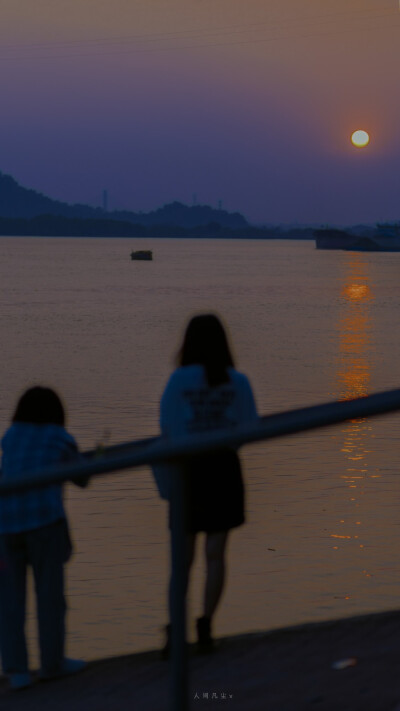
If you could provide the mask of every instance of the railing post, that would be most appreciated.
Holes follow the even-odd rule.
[[[186,641],[186,581],[187,577],[186,564],[185,506],[184,497],[184,470],[176,467],[173,474],[172,488],[170,505],[171,509],[171,578],[170,601],[171,629],[171,662],[172,666],[170,680],[171,688],[170,707],[171,711],[189,711],[189,698]]]

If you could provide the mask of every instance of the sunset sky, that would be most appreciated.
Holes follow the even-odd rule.
[[[400,12],[397,0],[122,0],[3,0],[0,7],[1,137],[0,170],[13,176],[22,184],[61,200],[101,205],[103,188],[109,190],[109,207],[148,211],[172,200],[205,203],[242,212],[250,221],[260,223],[352,223],[400,219]],[[353,146],[349,138],[357,128],[367,130],[372,140],[364,150]]]

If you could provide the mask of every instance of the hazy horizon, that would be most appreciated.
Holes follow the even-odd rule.
[[[290,223],[254,222],[247,220],[250,226],[263,228],[277,228],[285,230],[294,229],[325,227],[353,227],[358,225],[343,224],[339,223],[325,225],[321,223],[302,223],[294,222]],[[108,215],[113,216],[113,208],[109,209],[105,209],[102,205],[91,205],[84,203],[72,203],[60,198],[56,199],[69,206],[80,205],[103,209],[105,219]],[[186,203],[177,200],[178,204],[182,204],[186,207],[205,208],[212,208],[224,210],[224,207],[214,206],[208,204],[194,203]],[[164,203],[166,204],[156,206],[153,210],[145,211],[140,210],[132,211],[132,213],[148,215],[147,214],[154,212],[174,203]],[[15,176],[6,176],[0,169],[0,175],[14,179],[20,187],[31,191],[31,186],[21,185]],[[237,213],[241,214],[247,219],[245,215],[233,207],[228,212],[232,214]],[[38,192],[38,195],[44,195],[44,197],[56,200],[52,195],[44,194]],[[376,223],[365,224],[365,226],[374,226]],[[14,218],[7,217],[6,219],[14,219]],[[97,216],[96,219],[102,218]],[[20,219],[18,216],[15,219]],[[395,221],[400,223],[400,220]],[[149,238],[154,238],[154,234],[153,236]]]

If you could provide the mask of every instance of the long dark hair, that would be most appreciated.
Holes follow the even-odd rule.
[[[191,319],[186,329],[182,346],[178,354],[178,365],[183,366],[200,364],[204,366],[208,383],[212,387],[229,381],[228,367],[234,367],[234,362],[223,325],[217,316],[213,314],[197,315]]]
[[[18,401],[16,409],[12,419],[14,423],[19,422],[37,424],[53,424],[65,426],[65,412],[64,407],[58,395],[51,388],[36,386],[27,390]]]

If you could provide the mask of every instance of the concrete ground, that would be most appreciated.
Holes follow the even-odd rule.
[[[229,711],[400,711],[400,612],[395,611],[335,621],[221,639],[217,651],[211,656],[196,656],[192,650],[190,661],[190,711],[221,709]],[[85,671],[74,677],[45,683],[39,682],[26,691],[9,692],[6,679],[0,677],[0,710],[8,711],[169,711],[169,662],[161,661],[157,652],[144,653],[92,662]]]

